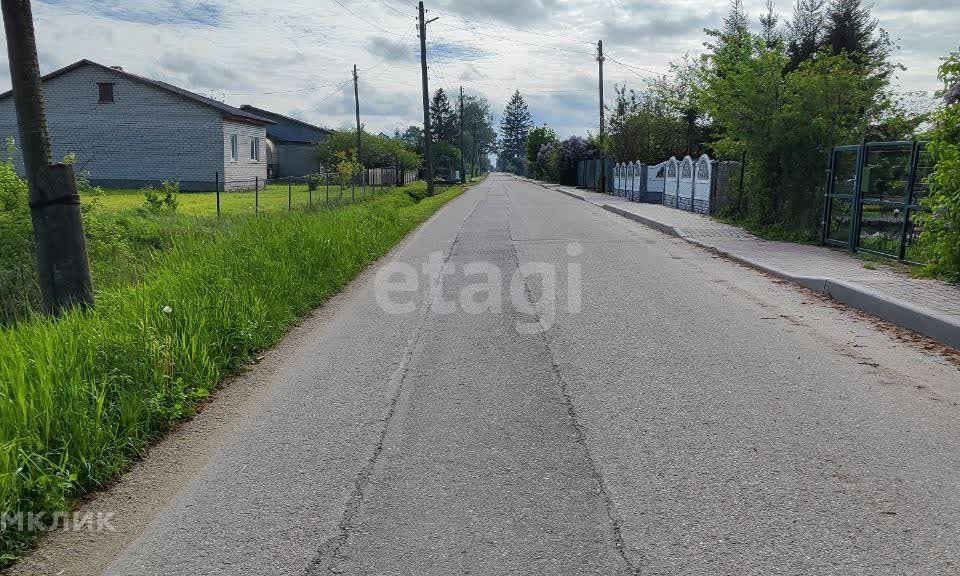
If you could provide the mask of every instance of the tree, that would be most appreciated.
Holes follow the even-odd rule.
[[[485,98],[478,96],[467,96],[464,101],[464,113],[465,147],[464,151],[470,164],[470,174],[477,174],[485,165],[484,160],[489,152],[493,149],[496,139],[493,117],[489,104]]]
[[[770,49],[776,46],[782,39],[777,27],[779,19],[779,15],[774,11],[775,5],[773,0],[767,0],[766,6],[767,12],[759,17],[761,28],[761,37]]]
[[[424,153],[424,135],[422,126],[411,125],[400,135],[399,139],[403,142],[407,149],[422,156]]]
[[[738,35],[745,33],[748,29],[749,23],[749,18],[743,6],[743,0],[730,0],[731,9],[723,21],[723,34],[727,36]]]
[[[626,85],[620,86],[614,86],[616,96],[614,107],[609,116],[607,133],[609,134],[614,158],[617,162],[633,161],[638,157],[641,140],[646,126],[641,117],[637,93],[631,90],[628,96]]]
[[[869,7],[863,5],[861,0],[834,0],[827,9],[825,31],[822,43],[832,54],[838,55],[844,52],[853,55],[861,55],[869,59],[877,56],[878,51],[882,49],[882,38],[873,37],[879,23],[871,17]]]
[[[942,107],[934,116],[934,127],[930,133],[929,153],[936,159],[935,171],[928,177],[929,195],[923,202],[930,212],[921,212],[915,215],[922,231],[920,236],[921,256],[928,271],[954,282],[960,282],[960,53],[954,53],[939,66],[939,76],[944,86]]]
[[[792,19],[787,25],[787,54],[789,58],[787,70],[794,70],[803,62],[812,58],[820,46],[823,35],[823,18],[822,11],[825,0],[797,0],[793,13]]]
[[[894,46],[887,32],[879,28],[877,20],[871,17],[870,8],[862,4],[862,0],[833,0],[827,11],[825,31],[822,41],[823,49],[834,55],[845,54],[864,69],[866,73],[882,77],[890,76],[897,69],[903,67],[889,62]]]
[[[363,131],[361,135],[362,157],[357,165],[370,168],[399,166],[412,169],[421,167],[422,157],[415,149],[409,149],[406,141],[373,134]],[[332,132],[326,140],[316,147],[316,156],[326,172],[335,172],[345,165],[346,160],[356,160],[356,130],[337,130]]]
[[[445,92],[442,88],[438,88],[434,95],[430,105],[431,122],[433,142],[446,142],[452,144],[458,143],[459,129],[459,119],[450,102]]]
[[[532,126],[531,115],[525,102],[518,89],[512,96],[505,109],[500,125],[500,140],[498,154],[498,165],[503,169],[519,174],[525,173],[524,161],[526,156],[526,137]]]
[[[555,131],[545,124],[540,127],[536,127],[529,131],[526,141],[526,158],[528,165],[533,168],[533,175],[537,178],[545,178],[545,174],[546,166],[538,163],[538,157],[541,147],[546,144],[558,142],[558,138]]]

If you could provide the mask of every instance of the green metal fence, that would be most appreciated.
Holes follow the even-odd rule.
[[[832,149],[829,161],[827,189],[822,228],[822,240],[823,244],[876,254],[914,263],[919,261],[917,241],[920,232],[913,215],[925,209],[920,205],[927,192],[926,177],[933,171],[933,162],[926,150],[926,143],[917,141],[864,142],[859,145],[840,146]]]
[[[613,193],[614,167],[614,163],[612,159],[607,159],[603,161],[599,159],[578,160],[577,169],[576,184],[578,187],[595,190],[599,192]],[[600,175],[605,171],[605,190],[599,190]]]

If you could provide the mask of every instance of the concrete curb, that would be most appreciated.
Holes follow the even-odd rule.
[[[575,192],[564,190],[560,188],[556,188],[555,190],[561,193],[574,198],[582,201],[586,201],[585,197],[577,194]],[[545,186],[540,186],[548,189],[552,189]]]
[[[686,236],[681,229],[645,217],[609,204],[592,203],[608,211],[637,222],[656,230],[683,240],[746,266],[772,275],[829,297],[841,303],[931,338],[953,348],[960,349],[960,324],[938,312],[914,305],[908,302],[882,294],[860,285],[827,277],[812,277],[795,275],[760,262],[725,251]],[[548,189],[554,189],[569,196],[586,201],[584,197],[567,190],[544,186],[540,182],[530,181]]]

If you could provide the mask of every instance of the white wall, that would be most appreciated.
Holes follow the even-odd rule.
[[[223,174],[224,189],[252,189],[257,178],[261,187],[266,180],[267,174],[266,130],[264,126],[256,126],[249,124],[224,120],[222,136]],[[259,160],[251,159],[251,141],[254,137],[260,139],[260,151]],[[236,162],[231,157],[230,134],[236,134],[238,138],[238,154]]]

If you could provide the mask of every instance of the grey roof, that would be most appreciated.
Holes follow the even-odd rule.
[[[142,83],[218,110],[225,116],[233,120],[263,125],[275,123],[273,121],[207,97],[175,86],[167,83],[151,79],[116,68],[103,65],[86,59],[84,59],[45,75],[41,79],[43,83],[84,66],[90,66],[104,70],[121,77]],[[12,90],[0,94],[0,99],[4,99],[12,94]]]
[[[247,104],[243,104],[239,109],[268,118],[273,118],[301,125],[301,126],[328,134],[333,132],[329,129],[325,128],[294,118]]]

